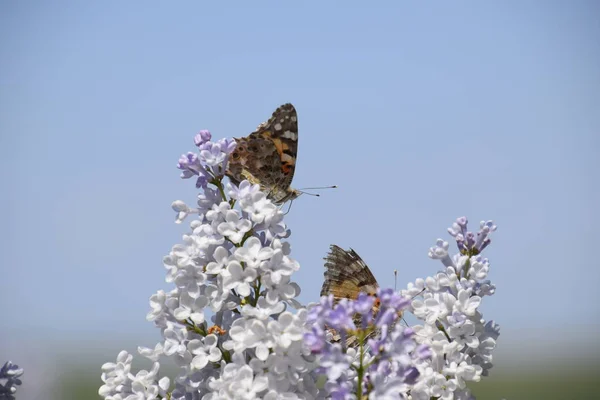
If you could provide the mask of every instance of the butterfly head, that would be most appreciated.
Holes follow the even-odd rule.
[[[272,198],[273,202],[278,205],[281,205],[287,202],[295,199],[300,196],[303,192],[293,188],[289,187],[287,189],[283,190],[279,188],[273,188],[269,194],[269,197]]]
[[[301,189],[294,189],[289,187],[285,190],[275,188],[271,190],[270,195],[271,198],[276,199],[274,202],[279,205],[280,205],[288,201],[292,201],[301,195],[304,194],[317,197],[320,197],[320,194],[313,193],[307,192]],[[323,187],[307,188],[308,189],[325,189],[338,188],[334,185],[332,186]]]

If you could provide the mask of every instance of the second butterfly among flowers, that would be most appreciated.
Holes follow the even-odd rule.
[[[363,340],[379,335],[384,324],[392,328],[401,317],[403,309],[408,306],[409,300],[398,295],[391,289],[381,290],[377,281],[367,265],[357,253],[351,249],[347,251],[336,245],[331,245],[329,254],[325,258],[325,278],[320,295],[329,297],[332,302],[331,307],[340,307],[337,312],[341,318],[343,314],[342,309],[351,316],[340,324],[328,324],[327,329],[333,342],[343,341],[347,347],[355,347],[360,339],[357,335],[360,329],[365,336]],[[347,300],[356,300],[353,304],[354,310],[347,309]]]

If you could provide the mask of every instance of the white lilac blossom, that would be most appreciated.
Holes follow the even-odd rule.
[[[495,287],[488,281],[489,263],[479,255],[489,243],[489,235],[496,227],[486,222],[477,237],[466,230],[466,219],[459,219],[449,232],[456,238],[460,253],[452,259],[448,254],[448,243],[441,241],[430,252],[430,257],[440,259],[447,268],[434,277],[418,281],[401,294],[388,289],[379,291],[377,298],[361,295],[356,300],[343,300],[334,304],[333,297],[323,297],[318,304],[308,309],[296,300],[301,289],[292,276],[301,266],[291,257],[290,234],[282,212],[258,186],[245,180],[238,185],[224,182],[229,157],[236,145],[235,140],[223,139],[213,142],[210,132],[202,131],[193,138],[199,152],[182,155],[178,165],[184,179],[196,177],[196,187],[201,189],[195,207],[176,200],[172,205],[178,224],[190,217],[190,229],[163,259],[167,282],[174,286],[170,291],[159,291],[151,296],[147,318],[161,331],[161,340],[152,347],[138,347],[138,353],[152,362],[150,369],[133,372],[131,367],[133,356],[124,350],[118,354],[116,362],[103,364],[99,394],[106,400],[168,399],[177,400],[258,399],[333,399],[468,398],[466,383],[479,380],[491,368],[492,354],[498,335],[498,325],[483,320],[478,308],[483,297],[494,293]],[[160,359],[169,358],[180,368],[172,379],[160,375]],[[400,322],[401,312],[412,311],[425,324],[410,328]],[[342,339],[332,344],[332,327]],[[345,345],[348,338],[354,345]]]
[[[289,235],[281,210],[257,186],[244,181],[238,186],[223,182],[229,156],[235,147],[235,141],[223,139],[212,143],[209,131],[202,131],[194,138],[199,153],[189,153],[181,157],[178,165],[184,179],[196,176],[196,186],[202,189],[196,208],[177,200],[172,206],[177,214],[176,222],[181,223],[189,216],[195,216],[190,225],[191,229],[163,260],[166,271],[166,280],[176,287],[170,292],[159,291],[150,298],[151,310],[146,317],[161,330],[162,340],[152,348],[139,348],[138,353],[154,362],[150,371],[131,372],[132,355],[121,351],[116,362],[103,365],[102,379],[104,383],[99,392],[106,400],[167,398],[176,399],[319,399],[319,391],[314,382],[315,358],[302,342],[308,313],[295,299],[300,293],[300,287],[290,278],[300,265],[290,257],[290,246],[285,240]],[[159,376],[160,357],[170,357],[181,369],[173,380]]]
[[[11,361],[7,361],[0,369],[0,400],[15,400],[15,394],[17,390],[17,386],[20,386],[22,382],[20,378],[23,374],[24,370],[17,365],[12,363]]]
[[[417,363],[419,370],[423,377],[411,390],[412,399],[428,399],[433,398],[454,399],[473,398],[467,386],[467,382],[479,382],[483,376],[487,376],[492,366],[492,355],[499,333],[499,326],[493,321],[486,321],[478,308],[485,297],[495,294],[495,287],[487,278],[490,266],[488,259],[482,257],[481,253],[491,242],[489,236],[496,228],[492,221],[483,221],[477,234],[467,231],[467,217],[460,217],[448,231],[456,240],[458,253],[451,258],[449,251],[449,243],[439,239],[434,247],[429,250],[429,258],[441,260],[445,268],[434,276],[411,283],[401,294],[414,297],[408,309],[424,324],[413,326],[417,343],[428,345],[431,350],[432,356]]]

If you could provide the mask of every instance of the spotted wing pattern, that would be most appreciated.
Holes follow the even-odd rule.
[[[246,137],[236,138],[237,146],[231,155],[226,173],[233,183],[237,184],[246,179],[254,184],[259,184],[273,202],[277,204],[282,204],[297,197],[301,193],[290,187],[295,169],[298,144],[298,126],[296,110],[292,104],[287,103],[276,109],[270,119],[258,126],[256,130]]]
[[[347,251],[336,245],[331,245],[329,254],[325,257],[325,279],[321,291],[321,296],[333,294],[335,303],[344,298],[353,300],[357,298],[360,292],[364,292],[370,295],[375,296],[379,287],[378,283],[367,265],[355,251],[351,249]],[[346,346],[351,347],[357,344],[355,337],[351,335],[346,338]],[[330,328],[329,330],[333,335],[333,341],[338,341],[342,338],[339,333]],[[355,316],[354,321],[357,326],[360,326],[360,317]],[[374,312],[378,310],[378,306],[374,306]]]

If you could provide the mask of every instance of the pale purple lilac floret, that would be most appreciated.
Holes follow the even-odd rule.
[[[210,132],[206,130],[202,130],[195,136],[194,141],[199,150],[199,154],[189,152],[180,157],[177,167],[184,172],[180,175],[184,179],[188,179],[193,176],[197,176],[196,187],[205,189],[210,181],[217,178],[221,178],[225,173],[229,156],[236,147],[236,142],[232,139],[221,139],[216,142],[210,142],[211,136]]]
[[[318,357],[319,368],[315,371],[327,375],[326,393],[333,398],[345,399],[357,394],[359,378],[362,383],[362,388],[378,398],[384,393],[395,393],[395,398],[399,398],[400,393],[406,394],[409,387],[417,381],[420,374],[415,363],[428,359],[431,353],[426,346],[418,346],[413,337],[413,330],[399,323],[401,314],[411,301],[390,289],[379,289],[376,298],[361,292],[356,300],[343,299],[334,305],[332,296],[325,297],[310,309],[307,322],[312,329],[304,334],[304,341]],[[328,328],[334,328],[342,339],[337,343],[332,343]],[[357,339],[353,347],[348,348],[345,344],[345,339],[351,336]],[[356,326],[354,320],[356,316],[360,316],[360,326]],[[373,308],[377,301],[379,309]]]
[[[433,277],[418,280],[400,293],[387,289],[379,290],[377,298],[362,294],[355,300],[343,300],[335,305],[332,296],[321,298],[319,303],[307,309],[296,300],[301,288],[292,279],[300,264],[291,257],[290,232],[284,221],[284,214],[257,186],[243,180],[239,186],[223,181],[229,157],[236,144],[231,138],[213,141],[209,131],[200,131],[193,140],[199,152],[184,154],[177,163],[183,178],[197,177],[196,186],[201,189],[196,205],[188,206],[182,201],[172,202],[177,224],[194,215],[188,231],[163,260],[167,280],[174,288],[167,292],[161,290],[150,297],[150,310],[146,317],[161,330],[162,339],[152,347],[139,347],[137,352],[151,362],[151,369],[132,372],[132,354],[122,351],[115,362],[103,364],[101,396],[107,400],[125,400],[170,398],[174,400],[259,399],[356,399],[359,387],[365,397],[382,399],[403,398],[426,399],[437,397],[463,399],[470,396],[465,383],[477,381],[489,371],[500,328],[492,321],[485,321],[478,309],[483,297],[494,294],[496,288],[487,278],[491,265],[480,253],[490,244],[489,234],[497,228],[490,222],[483,223],[476,236],[466,230],[466,218],[459,218],[450,230],[459,247],[459,254],[449,256],[448,243],[441,240],[430,250],[429,257],[441,260],[446,268]],[[174,380],[161,375],[159,359],[169,357],[180,369]],[[412,312],[423,324],[407,328],[400,318],[400,312]],[[332,333],[328,328],[337,329],[343,344],[351,335],[360,339],[351,346],[331,342]],[[362,316],[359,326],[355,325],[355,314]]]
[[[449,234],[455,238],[459,251],[463,254],[479,254],[491,243],[490,234],[498,228],[493,223],[493,221],[482,221],[480,224],[480,230],[475,234],[467,230],[468,221],[466,217],[459,217],[456,221],[448,230]]]
[[[202,130],[197,134],[196,134],[194,138],[194,142],[197,147],[199,147],[203,144],[210,141],[212,138],[210,131],[206,130]]]

